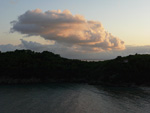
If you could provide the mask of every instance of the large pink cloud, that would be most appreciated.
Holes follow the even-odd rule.
[[[54,10],[43,12],[39,9],[34,10],[28,11],[18,17],[18,20],[10,22],[14,25],[11,29],[12,33],[16,31],[21,33],[22,34],[26,34],[30,36],[34,35],[35,36],[39,35],[40,36],[47,40],[53,40],[60,44],[64,45],[67,47],[71,47],[77,50],[77,51],[92,52],[98,52],[110,50],[121,50],[125,49],[125,46],[123,41],[109,33],[105,31],[104,27],[103,26],[100,22],[96,21],[90,21],[86,20],[83,16],[79,15],[72,15],[70,11],[68,10],[60,11],[62,10]]]

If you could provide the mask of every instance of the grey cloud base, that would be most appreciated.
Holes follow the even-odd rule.
[[[69,48],[65,48],[67,47],[60,44],[55,43],[54,45],[43,45],[39,43],[35,42],[31,42],[30,40],[30,42],[23,40],[21,40],[21,44],[20,45],[16,45],[16,46],[10,44],[6,45],[0,45],[0,51],[4,52],[9,51],[13,51],[17,49],[27,49],[38,52],[47,51],[53,52],[54,53],[59,54],[63,57],[73,59],[95,59],[104,60],[116,58],[118,56],[126,56],[132,54],[137,54],[135,53],[142,54],[150,54],[150,46],[126,46],[126,48],[125,50],[117,51],[116,50],[110,51],[106,51],[99,53],[88,53],[77,51],[73,49],[68,47]]]

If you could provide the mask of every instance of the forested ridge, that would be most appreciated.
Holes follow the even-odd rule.
[[[2,53],[1,51],[0,54],[0,83],[32,83],[39,82],[43,83],[52,82],[76,82],[80,83],[99,84],[104,85],[125,86],[131,86],[138,85],[150,86],[150,55],[147,54],[143,55],[137,54],[124,57],[118,56],[116,59],[96,62],[90,62],[78,60],[69,59],[63,58],[56,54],[50,53],[52,52],[45,51],[41,53],[30,51],[32,50],[17,50],[15,51]]]

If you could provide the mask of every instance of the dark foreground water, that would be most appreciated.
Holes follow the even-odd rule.
[[[0,85],[0,113],[150,113],[150,88],[132,88],[110,87],[105,87],[95,86],[83,84],[36,84],[32,85]]]

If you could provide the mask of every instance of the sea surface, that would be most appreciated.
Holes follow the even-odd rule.
[[[150,88],[146,87],[131,88],[119,87],[106,87],[98,86],[83,84],[65,84],[59,83],[61,84],[39,84],[17,85],[0,85],[0,113],[150,113]]]

